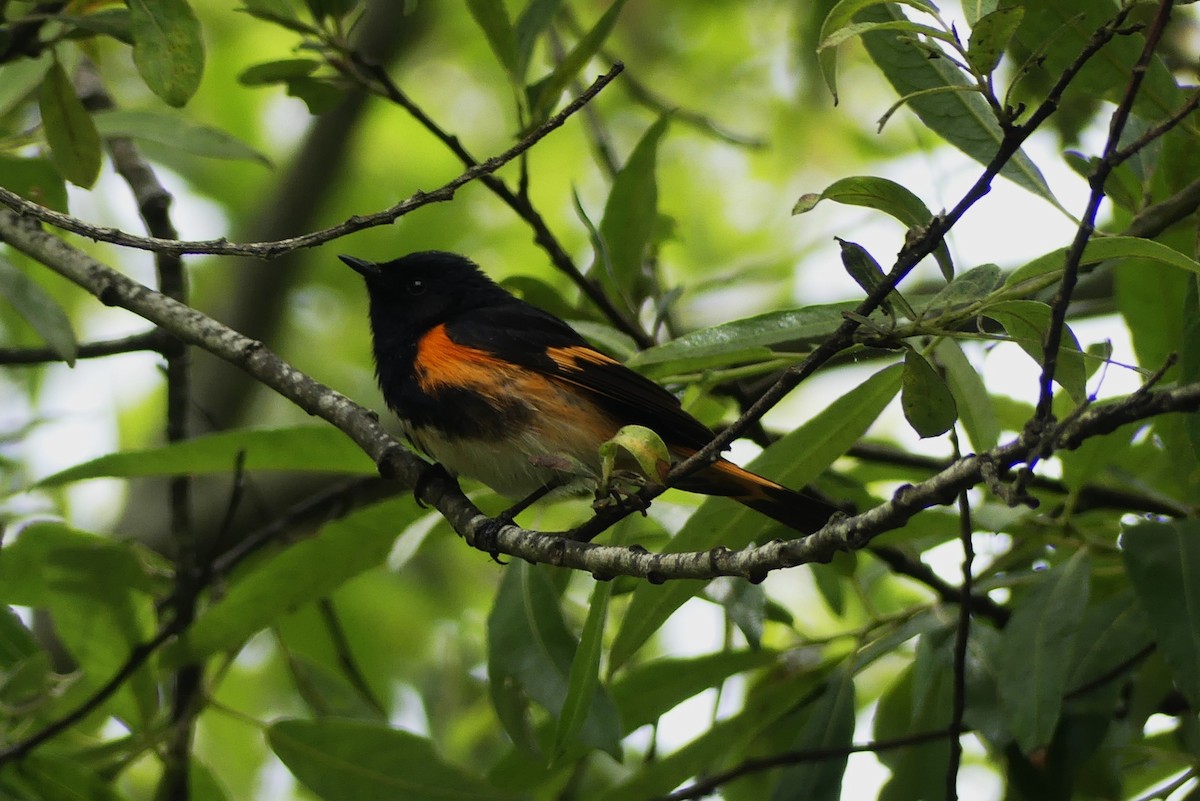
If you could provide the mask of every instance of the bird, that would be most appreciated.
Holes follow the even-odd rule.
[[[600,446],[628,424],[648,427],[662,438],[676,464],[711,441],[714,432],[683,409],[677,396],[591,345],[562,319],[511,294],[488,277],[476,263],[461,255],[437,250],[412,253],[384,263],[343,255],[338,258],[365,279],[377,380],[386,404],[399,417],[404,434],[413,445],[455,476],[472,477],[507,498],[529,500],[565,486],[569,492],[596,486],[601,470]],[[792,490],[720,458],[673,485],[686,491],[730,498],[805,535],[821,528],[837,508],[823,500]]]

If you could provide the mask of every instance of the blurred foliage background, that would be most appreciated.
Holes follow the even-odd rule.
[[[1191,424],[1178,416],[1122,429],[1042,466],[1037,511],[971,492],[977,580],[990,601],[955,668],[961,520],[954,506],[933,507],[879,541],[893,556],[840,554],[832,564],[775,572],[762,586],[729,579],[687,584],[652,613],[659,589],[517,562],[504,568],[462,543],[438,515],[371,482],[313,514],[291,514],[297,505],[372,469],[369,460],[327,473],[345,453],[299,409],[228,364],[193,348],[186,424],[192,436],[234,432],[206,451],[161,460],[168,403],[161,353],[139,352],[62,363],[77,345],[147,331],[146,323],[91,296],[9,246],[0,272],[0,518],[7,535],[0,556],[0,736],[10,747],[84,703],[153,634],[176,586],[169,476],[189,475],[190,527],[205,553],[219,555],[278,520],[278,537],[207,588],[190,639],[172,639],[92,712],[21,760],[0,749],[0,793],[9,798],[589,798],[654,798],[746,759],[934,732],[956,717],[970,730],[957,783],[964,798],[1183,797],[1194,785],[1200,612],[1174,593],[1200,580],[1194,513],[1198,474]],[[132,136],[174,199],[170,215],[180,238],[262,242],[305,234],[440,186],[464,170],[462,161],[411,112],[364,88],[365,64],[381,64],[406,97],[479,160],[506,150],[538,116],[527,93],[607,18],[613,27],[560,87],[572,97],[619,59],[626,69],[610,88],[497,177],[527,197],[577,269],[601,274],[590,229],[649,208],[632,283],[605,286],[660,346],[706,327],[863,296],[843,265],[835,236],[861,245],[887,269],[909,226],[845,198],[794,216],[797,200],[852,176],[879,176],[906,186],[934,212],[954,205],[982,168],[906,105],[876,127],[897,98],[895,65],[851,35],[838,50],[839,103],[835,106],[816,59],[834,3],[724,0],[701,3],[308,1],[32,2],[0,2],[0,186],[98,225],[142,232],[137,205],[107,156],[92,184],[52,138],[55,108],[72,130],[70,101],[47,99],[59,64],[87,103],[89,74],[116,110],[89,110],[102,134]],[[613,325],[539,245],[529,224],[478,181],[397,221],[269,260],[185,255],[189,303],[365,406],[384,411],[370,362],[365,291],[335,254],[382,260],[429,248],[465,253],[512,290],[576,323],[595,342],[679,391],[690,411],[717,428],[820,339],[810,316],[765,318],[713,359],[700,338],[656,362]],[[989,449],[1031,418],[1039,368],[999,311],[910,332],[905,341],[950,374],[963,441],[914,432],[896,396],[904,343],[851,348],[767,415],[766,433],[734,443],[739,462],[816,416],[848,443],[819,467],[819,489],[864,509],[934,472],[960,451]],[[946,239],[958,275],[994,263],[997,277],[970,302],[1049,298],[1047,293],[1001,296],[1001,277],[1070,242],[1087,196],[1087,159],[1099,153],[1143,36],[1131,27],[1072,88],[1024,149],[1048,181],[1042,196],[1000,179]],[[1182,350],[1165,384],[1194,380],[1196,202],[1091,272],[1070,311],[1093,397],[1120,397]],[[946,798],[951,736],[897,749],[747,772],[713,791],[727,798]],[[1034,108],[1115,2],[1026,0],[1015,18],[992,17],[998,93]],[[1115,234],[1200,180],[1194,118],[1122,165],[1097,223]],[[1131,130],[1142,132],[1180,106],[1197,74],[1195,6],[1178,6],[1156,60]],[[151,53],[147,21],[198,33],[204,52],[198,83],[174,97],[151,79],[197,57],[168,48],[166,67],[138,64],[129,41]],[[672,492],[606,537],[656,549],[694,520],[698,498]],[[925,37],[912,20],[967,37],[998,3],[947,4],[932,18],[914,1],[895,36]],[[157,282],[152,254],[68,235],[73,244],[148,286]],[[503,8],[512,22],[543,14],[523,75],[506,66],[496,21]],[[784,534],[715,500],[705,512],[745,544]],[[667,127],[627,181],[643,205],[630,211],[611,201],[620,171],[662,119]],[[1165,519],[1133,560],[1117,545],[1123,513]],[[918,307],[946,286],[946,272],[927,258],[903,286]],[[566,502],[529,512],[524,524],[549,531],[580,521],[587,504]],[[184,665],[203,665],[201,688],[180,720],[169,702]],[[782,481],[808,457],[794,437],[764,456]],[[270,468],[235,476],[233,453],[279,447]],[[59,471],[117,451],[127,458],[38,484]],[[841,2],[838,10],[899,15],[898,6]],[[947,368],[940,343],[957,340],[968,357]],[[1148,25],[1156,4],[1138,3],[1129,24]],[[486,512],[508,502],[467,485]],[[20,354],[49,346],[56,354],[22,364]],[[1082,399],[1059,393],[1060,414]]]

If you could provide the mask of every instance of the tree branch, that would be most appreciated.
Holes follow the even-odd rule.
[[[833,522],[809,537],[771,542],[737,551],[719,547],[702,552],[656,554],[636,547],[601,546],[572,539],[576,532],[543,533],[506,524],[492,535],[491,521],[479,511],[448,476],[430,474],[422,484],[422,499],[437,508],[469,545],[539,562],[586,571],[601,579],[626,574],[656,582],[683,578],[706,579],[726,574],[761,581],[769,571],[811,562],[827,562],[836,551],[863,549],[875,536],[899,526],[926,507],[952,502],[960,491],[983,481],[986,464],[1002,469],[1027,460],[1039,444],[1025,436],[982,454],[965,456],[925,482],[901,488],[891,500],[854,517]],[[385,432],[376,415],[282,361],[261,343],[248,339],[191,308],[140,285],[7,210],[0,210],[0,239],[96,294],[104,303],[121,306],[161,326],[184,341],[203,348],[242,369],[301,408],[337,426],[378,464],[381,474],[413,488],[428,466]],[[1190,412],[1200,409],[1199,383],[1158,391],[1140,391],[1111,403],[1097,404],[1052,427],[1047,441],[1055,448],[1072,449],[1088,438],[1108,433],[1127,423],[1170,412]]]
[[[76,359],[99,358],[121,354],[145,351],[164,352],[175,340],[156,329],[151,331],[114,339],[81,344],[77,348]],[[0,366],[12,366],[35,365],[62,361],[62,357],[55,351],[47,347],[39,348],[0,348]]]

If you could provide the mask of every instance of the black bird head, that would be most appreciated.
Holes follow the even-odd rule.
[[[515,301],[514,297],[485,275],[475,263],[460,255],[439,251],[426,251],[407,255],[388,262],[376,263],[345,255],[338,256],[342,261],[364,277],[369,294],[371,321],[377,335],[383,330],[401,328],[413,333],[421,332],[460,313],[472,309]]]

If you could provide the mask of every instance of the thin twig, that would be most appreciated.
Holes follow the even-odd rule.
[[[748,759],[731,769],[709,776],[675,792],[659,797],[653,801],[685,801],[704,797],[719,787],[740,778],[779,767],[842,758],[857,753],[877,753],[925,744],[961,734],[962,729],[944,729],[910,734],[895,738],[845,746],[791,751],[760,758]]]
[[[1145,45],[1134,67],[1123,97],[1111,118],[1108,137],[1102,157],[1089,180],[1091,192],[1073,241],[1065,257],[1063,273],[1057,294],[1051,304],[1051,316],[1043,347],[1043,368],[1040,380],[1039,398],[1031,424],[1036,428],[1044,428],[1052,415],[1053,386],[1065,325],[1066,314],[1077,280],[1084,249],[1094,233],[1096,217],[1101,203],[1105,196],[1105,185],[1110,174],[1115,167],[1114,157],[1118,153],[1120,140],[1151,59],[1166,26],[1174,0],[1161,0],[1156,15],[1147,32]]]
[[[513,210],[534,231],[534,240],[547,254],[552,264],[572,281],[618,329],[630,336],[643,348],[655,343],[638,325],[615,306],[598,283],[583,274],[531,202],[526,191],[513,192],[503,180],[491,174],[480,175],[481,183]],[[468,170],[476,167],[478,162],[457,137],[442,128],[395,83],[383,67],[368,61],[356,52],[350,52],[350,57],[354,65],[365,74],[367,87],[377,86],[384,97],[402,108],[449,149]],[[623,64],[617,61],[609,74],[614,76],[623,69]],[[588,94],[589,88],[580,98]]]
[[[353,654],[350,643],[332,600],[329,596],[318,600],[317,607],[328,632],[339,664],[347,680],[365,703],[386,719],[388,713],[387,708],[376,696]]]
[[[29,201],[0,186],[0,203],[18,213],[90,239],[138,249],[171,254],[199,254],[243,256],[271,259],[294,250],[319,246],[354,232],[391,223],[416,209],[432,203],[450,201],[461,186],[494,172],[526,151],[565,122],[611,82],[624,68],[618,63],[597,79],[586,92],[504,152],[477,164],[432,192],[419,192],[383,211],[352,217],[338,225],[292,238],[256,243],[233,243],[224,238],[194,241],[137,236],[115,228],[96,226]]]
[[[76,359],[90,359],[137,352],[152,351],[162,353],[174,340],[155,330],[114,339],[80,344],[77,349]],[[0,348],[0,366],[29,366],[64,361],[57,351],[47,347],[39,348]]]
[[[953,731],[961,731],[966,710],[966,677],[972,607],[970,600],[973,596],[973,564],[975,555],[972,538],[973,528],[970,503],[966,489],[958,494],[960,533],[963,551],[961,592],[964,599],[969,599],[960,605],[954,645],[953,660],[952,711],[948,728]],[[950,741],[950,752],[946,769],[945,797],[947,801],[954,801],[958,798],[957,783],[962,754],[961,737],[952,737]],[[956,432],[952,427],[950,437],[956,459],[961,459],[961,446]]]

